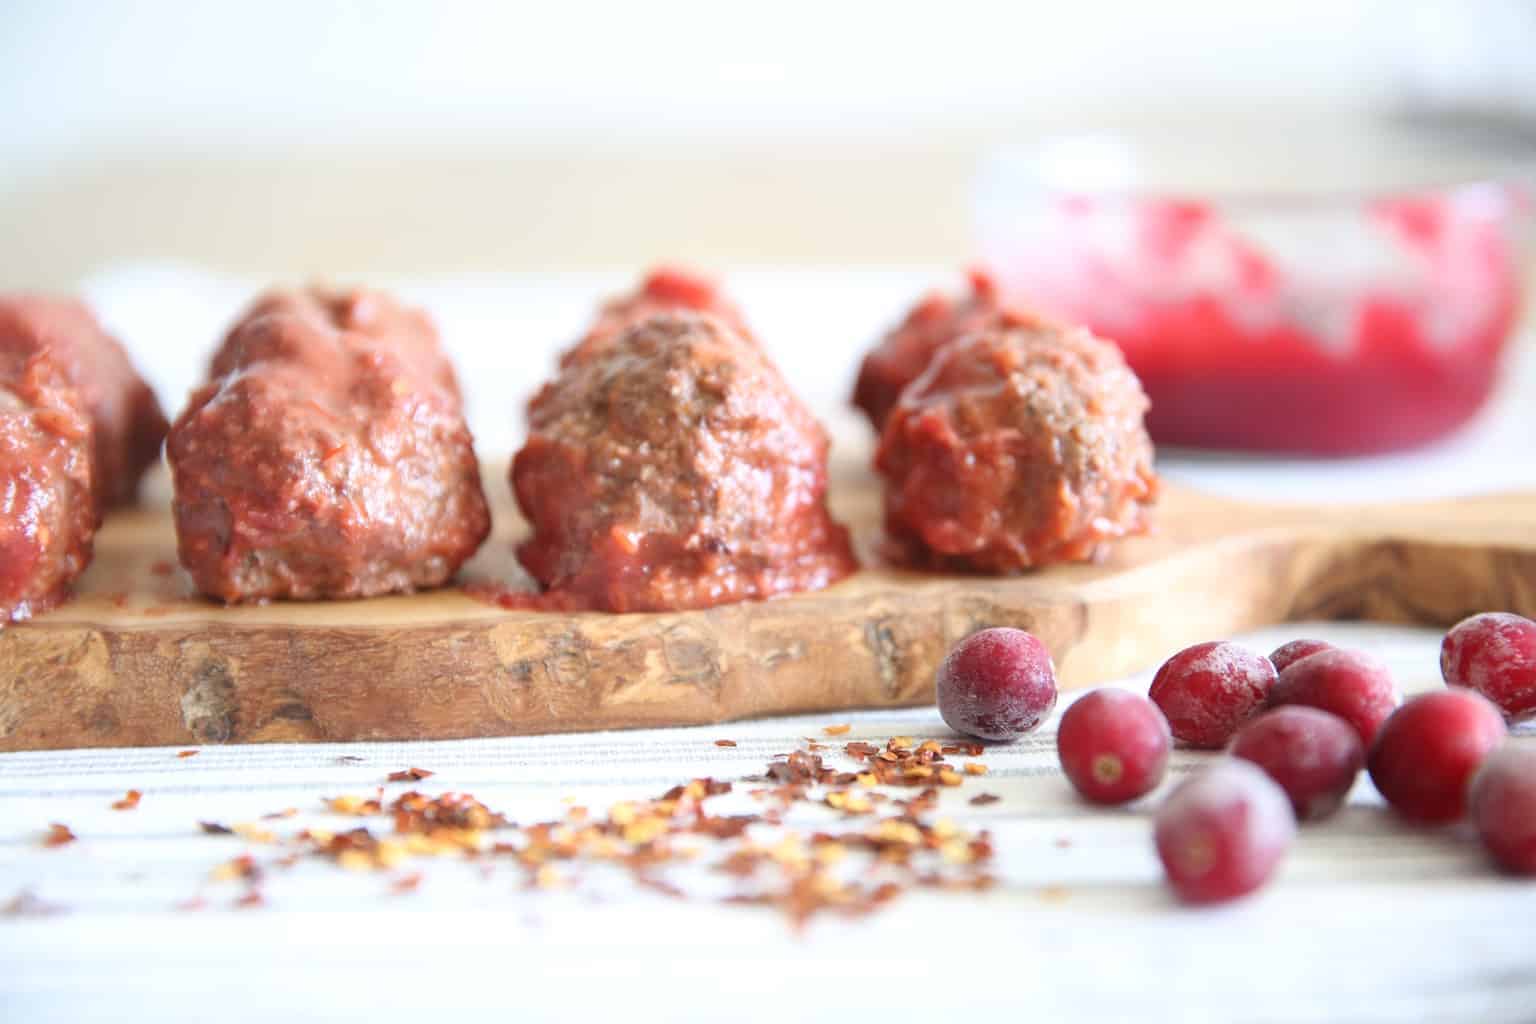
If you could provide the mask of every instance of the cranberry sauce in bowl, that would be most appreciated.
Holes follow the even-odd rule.
[[[1522,231],[1531,210],[1530,170],[1432,151],[1424,144],[1372,137],[1315,145],[1273,136],[1260,140],[1226,139],[1206,147],[1169,137],[1149,149],[1106,137],[1062,138],[1031,151],[1001,151],[985,166],[976,195],[981,254],[1012,299],[1082,323],[1120,345],[1152,401],[1147,427],[1160,444],[1328,455],[1404,450],[1445,436],[1469,420],[1489,397],[1519,311]]]

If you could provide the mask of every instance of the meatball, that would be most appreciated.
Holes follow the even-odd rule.
[[[56,604],[90,562],[97,517],[91,472],[93,433],[90,418],[69,374],[35,332],[0,329],[0,622],[22,621]]]
[[[265,295],[236,323],[213,361],[212,380],[194,393],[168,438],[180,559],[201,592],[227,602],[362,597],[440,585],[450,579],[486,538],[491,523],[455,377],[429,318],[379,292],[310,290]]]
[[[756,346],[757,342],[738,307],[721,290],[714,280],[691,271],[672,267],[659,267],[649,273],[635,292],[609,300],[601,308],[596,320],[585,335],[559,358],[562,368],[587,359],[633,325],[658,314],[690,312],[709,314],[722,321],[742,339]]]
[[[1146,510],[1156,496],[1152,446],[1142,422],[1149,403],[1117,348],[1080,328],[1009,326],[989,328],[951,343],[937,353],[927,370],[907,388],[888,417],[876,456],[876,468],[885,478],[885,522],[894,555],[903,562],[937,569],[1002,574],[1053,563],[1097,558],[1108,540],[1145,529]]]
[[[1003,306],[995,279],[978,268],[969,272],[970,295],[958,298],[937,290],[924,297],[897,327],[890,331],[862,360],[851,403],[865,412],[875,429],[879,432],[905,386],[925,370],[935,353],[948,342],[989,325],[1004,323],[1039,326],[1039,317],[1025,311]]]
[[[724,321],[696,314],[666,314],[642,321],[615,337],[603,350],[566,368],[536,396],[530,407],[530,436],[513,461],[510,482],[534,533],[517,551],[528,571],[554,595],[573,596],[587,607],[623,612],[700,608],[825,587],[856,568],[847,533],[826,511],[828,437],[762,354]]]
[[[134,501],[143,474],[157,461],[169,425],[152,390],[137,372],[121,344],[103,329],[86,305],[73,299],[29,295],[0,297],[0,334],[22,334],[51,349],[55,360],[69,378],[93,424],[92,476],[98,511]]]

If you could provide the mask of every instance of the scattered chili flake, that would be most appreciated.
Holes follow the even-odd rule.
[[[326,798],[325,802],[328,810],[333,813],[351,816],[370,816],[380,814],[382,810],[381,802],[377,799],[360,797],[353,795],[345,795],[340,797]]]
[[[263,895],[259,889],[251,888],[235,901],[234,906],[240,909],[250,909],[264,907],[266,902]]]
[[[737,741],[726,739],[718,739],[713,742],[716,747],[727,748],[733,748],[738,746]]]
[[[31,889],[21,889],[11,900],[0,906],[0,916],[29,917],[40,917],[55,916],[67,912],[68,908],[61,904],[52,903],[39,898]]]
[[[1069,848],[1073,845],[1072,840],[1067,837],[1058,837],[1055,841],[1055,846],[1062,849]]]
[[[419,887],[423,877],[422,873],[418,871],[395,878],[390,885],[390,891],[397,894],[404,894],[416,891]]]
[[[969,799],[968,803],[975,806],[983,806],[992,804],[1000,801],[1001,797],[991,793],[981,793]]]
[[[124,797],[112,803],[111,807],[115,810],[130,810],[136,808],[139,804],[142,797],[141,791],[134,789],[129,789],[126,793]]]
[[[179,751],[176,756],[180,759],[187,759],[198,755],[201,751],[194,749],[185,750]]]
[[[150,570],[154,575],[162,577],[171,575],[175,570],[174,564],[167,560],[158,560],[151,565]]]
[[[388,782],[394,782],[419,781],[435,775],[433,771],[412,767],[405,770],[391,772],[388,776]]]
[[[211,873],[210,878],[215,881],[224,881],[236,879],[245,879],[254,881],[260,878],[262,874],[260,866],[256,864],[253,857],[249,854],[243,854],[231,860],[216,866]]]
[[[250,842],[262,844],[271,844],[277,842],[277,836],[271,831],[259,826],[248,823],[237,823],[230,829],[233,833]]]
[[[76,841],[77,837],[68,826],[58,823],[50,823],[48,832],[43,841],[44,845],[51,848],[60,847]]]
[[[747,796],[763,805],[757,813],[725,814],[712,811],[707,801],[733,792],[732,782],[701,777],[673,786],[657,798],[623,800],[601,811],[566,797],[563,816],[519,827],[466,792],[430,796],[411,789],[387,801],[382,787],[372,796],[327,797],[325,807],[335,814],[393,821],[393,834],[382,834],[378,823],[363,821],[341,832],[309,827],[283,838],[261,826],[200,823],[206,832],[280,844],[284,855],[266,866],[289,866],[304,858],[323,858],[342,870],[371,873],[391,872],[422,857],[450,856],[478,861],[481,875],[491,877],[494,862],[516,866],[529,890],[578,887],[583,868],[599,863],[628,872],[633,885],[683,899],[689,894],[667,875],[667,866],[707,857],[710,868],[732,878],[740,889],[726,902],[778,908],[797,929],[817,915],[863,916],[882,908],[913,886],[975,892],[993,885],[991,836],[967,831],[951,819],[935,817],[942,787],[961,786],[973,770],[948,763],[946,756],[970,751],[970,746],[896,736],[884,746],[850,741],[842,751],[860,770],[844,771],[824,760],[825,745],[807,738],[805,748],[774,756]],[[243,879],[248,890],[239,905],[261,906],[262,867],[247,853],[213,869],[214,879]],[[785,825],[786,816],[807,804],[827,808],[852,831],[806,833]],[[394,874],[389,891],[414,892],[424,876],[419,869]],[[412,781],[432,774],[414,768],[390,775],[390,781]],[[519,833],[508,839],[489,835],[503,829]],[[971,802],[988,804],[998,798],[984,794]],[[262,820],[293,815],[292,807]],[[898,799],[882,787],[905,790]]]
[[[213,835],[227,835],[234,834],[234,829],[217,822],[205,821],[200,821],[199,826],[203,833]]]
[[[822,731],[826,736],[840,736],[845,735],[852,730],[851,724],[844,723],[824,727]]]

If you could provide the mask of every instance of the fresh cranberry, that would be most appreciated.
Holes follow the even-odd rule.
[[[1277,673],[1269,659],[1231,642],[1206,642],[1182,650],[1167,661],[1155,675],[1148,695],[1168,719],[1173,737],[1199,748],[1219,748],[1225,745],[1239,726],[1264,706]]]
[[[1318,652],[1294,662],[1282,671],[1270,695],[1270,706],[1298,704],[1319,708],[1341,717],[1353,726],[1368,750],[1381,725],[1399,704],[1400,696],[1389,670],[1380,660],[1362,651],[1335,649]]]
[[[1054,668],[1049,652],[1037,638],[1021,629],[991,628],[969,635],[953,648],[939,668],[936,684],[938,708],[945,722],[957,731],[988,740],[1011,740],[1038,727],[1056,705],[1057,691]]]
[[[1404,816],[1427,824],[1458,821],[1466,812],[1468,784],[1488,756],[1506,737],[1506,725],[1497,707],[1476,693],[1459,689],[1422,694],[1408,701],[1387,719],[1367,759],[1370,776],[1386,801]]]
[[[1536,747],[1511,743],[1496,751],[1489,757],[1474,779],[1469,796],[1469,815],[1486,847],[1498,863],[1509,871],[1522,874],[1536,874]]]
[[[1315,708],[1296,705],[1270,710],[1244,725],[1235,736],[1228,752],[1258,765],[1285,791],[1299,820],[1316,820],[1332,815],[1341,805],[1364,764],[1365,750],[1355,729],[1341,718]]]
[[[1168,880],[1179,898],[1192,904],[1230,901],[1256,890],[1270,878],[1293,839],[1297,824],[1284,791],[1258,767],[1247,761],[1227,758],[1180,784],[1158,810],[1155,821],[1155,843]]]
[[[1520,719],[1536,713],[1536,621],[1508,613],[1485,613],[1465,619],[1447,632],[1441,647],[1441,673],[1447,685],[1467,687],[1478,692],[1499,706],[1510,719]]]
[[[1278,647],[1269,657],[1277,672],[1282,672],[1291,664],[1320,651],[1335,649],[1333,645],[1325,641],[1304,638],[1291,641]]]
[[[1062,715],[1057,734],[1058,753],[1065,775],[1084,798],[1095,803],[1120,804],[1137,798],[1153,790],[1165,775],[1172,743],[1169,727],[1161,711],[1148,698],[1128,691],[1109,688],[1094,691],[1076,700]]]

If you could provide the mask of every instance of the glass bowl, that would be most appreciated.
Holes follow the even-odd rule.
[[[1531,176],[1513,164],[1486,175],[1404,146],[1309,147],[1299,140],[1271,137],[1259,148],[1230,139],[1203,147],[1168,140],[1150,150],[1119,138],[1083,136],[997,153],[984,165],[975,193],[979,253],[1010,299],[1086,325],[1121,346],[1152,400],[1148,427],[1159,444],[1339,456],[1401,450],[1444,437],[1472,417],[1491,394],[1520,309],[1523,229],[1531,214]]]

